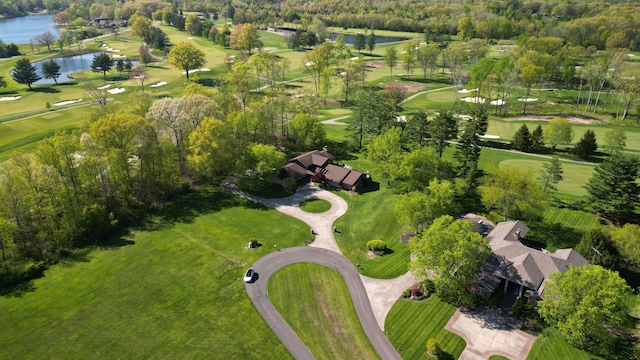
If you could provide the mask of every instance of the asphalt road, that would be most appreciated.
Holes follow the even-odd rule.
[[[319,264],[338,271],[343,277],[349,290],[355,309],[364,331],[378,354],[383,359],[402,359],[380,328],[373,313],[366,291],[359,274],[354,265],[349,262],[345,257],[333,251],[314,247],[295,247],[275,251],[259,259],[253,266],[257,275],[252,283],[244,283],[247,293],[255,306],[265,320],[287,348],[296,359],[314,359],[313,355],[285,321],[270,301],[267,292],[267,287],[269,279],[274,272],[287,265],[299,262],[310,262]]]

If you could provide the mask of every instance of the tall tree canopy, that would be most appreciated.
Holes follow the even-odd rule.
[[[54,81],[57,85],[57,78],[61,76],[60,70],[60,66],[55,60],[51,59],[48,61],[46,61],[42,63],[42,73],[45,79],[54,79]]]
[[[491,251],[487,241],[474,228],[473,223],[455,219],[451,216],[446,215],[436,219],[433,223],[421,236],[412,238],[409,244],[414,259],[410,264],[410,268],[417,277],[422,279],[431,278],[434,282],[437,294],[446,299],[459,304],[466,304],[472,302],[475,295],[468,291],[466,287],[470,281],[474,279],[480,269],[485,263]]]
[[[640,163],[637,158],[618,153],[605,160],[595,168],[595,172],[589,180],[586,187],[591,205],[596,211],[608,216],[616,218],[621,217],[629,217],[633,216],[635,210],[640,204],[640,187],[637,182]]]
[[[572,267],[566,272],[557,272],[550,275],[545,285],[545,299],[539,303],[539,312],[545,321],[557,327],[567,338],[571,344],[584,348],[589,347],[595,350],[599,347],[608,345],[614,337],[612,333],[617,327],[621,327],[626,321],[627,297],[630,292],[630,288],[617,272],[607,270],[597,265],[586,265],[582,267]]]
[[[458,129],[457,120],[450,111],[441,111],[433,120],[428,123],[428,132],[431,137],[431,141],[437,152],[439,157],[441,157],[445,148],[449,145],[449,141],[457,137]]]
[[[571,129],[571,125],[565,118],[556,117],[551,119],[547,128],[544,135],[545,140],[551,147],[551,151],[554,152],[558,144],[565,144],[570,143],[573,137],[573,130]]]
[[[189,71],[195,69],[202,67],[206,64],[206,57],[204,52],[196,47],[192,44],[187,42],[182,41],[171,48],[168,57],[171,64],[177,68],[184,70],[186,74],[186,78],[189,79]]]
[[[493,168],[488,171],[481,188],[482,202],[488,210],[494,209],[503,215],[505,220],[510,217],[508,216],[526,219],[531,219],[540,216],[542,212],[546,195],[535,180],[532,170],[509,166],[501,166],[498,168]]]
[[[16,64],[13,70],[11,70],[11,75],[13,79],[17,82],[21,84],[27,84],[30,90],[32,84],[42,78],[38,76],[36,66],[32,65],[28,58],[22,58],[17,60]]]

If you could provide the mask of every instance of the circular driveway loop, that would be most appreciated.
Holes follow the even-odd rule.
[[[359,274],[354,265],[349,262],[345,257],[333,251],[320,248],[306,247],[295,247],[275,251],[259,259],[253,266],[258,278],[252,283],[245,283],[245,288],[255,307],[287,348],[296,359],[311,359],[315,358],[282,317],[273,305],[267,295],[267,286],[270,276],[279,269],[290,264],[300,262],[310,262],[322,265],[338,271],[343,277],[348,288],[358,317],[365,332],[379,356],[383,359],[402,359],[386,337],[376,322],[367,294]]]

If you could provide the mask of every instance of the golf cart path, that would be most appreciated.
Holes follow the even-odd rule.
[[[268,298],[267,289],[268,281],[272,274],[287,265],[300,262],[310,262],[322,265],[337,271],[341,274],[348,288],[357,315],[364,331],[379,356],[383,359],[402,359],[379,326],[373,313],[365,287],[355,266],[343,256],[333,251],[316,247],[295,247],[275,251],[261,258],[253,266],[258,278],[252,283],[245,283],[245,288],[255,307],[287,348],[296,359],[313,359],[314,357],[308,349],[286,322]]]

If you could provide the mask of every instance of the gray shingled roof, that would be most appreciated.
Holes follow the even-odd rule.
[[[518,221],[500,222],[487,237],[492,253],[484,270],[485,276],[492,274],[497,277],[508,280],[534,290],[538,290],[544,281],[551,273],[568,271],[570,265],[577,266],[583,266],[589,262],[573,249],[561,249],[553,253],[528,247],[519,241],[517,233],[521,239],[529,230],[526,226]]]

